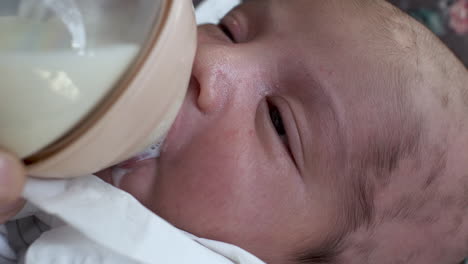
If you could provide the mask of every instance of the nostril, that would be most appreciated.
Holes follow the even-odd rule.
[[[190,79],[189,89],[191,89],[193,93],[196,97],[196,102],[199,109],[203,112],[208,112],[213,105],[214,101],[216,100],[215,97],[215,93],[212,88],[209,83],[205,83],[205,86],[202,86],[198,79],[194,76]]]
[[[190,79],[189,85],[188,88],[188,93],[193,99],[196,104],[197,107],[202,111],[204,111],[202,105],[200,105],[200,100],[201,92],[200,83],[196,77],[192,75]]]
[[[188,89],[194,91],[197,96],[197,98],[198,98],[200,91],[200,85],[197,79],[197,78],[192,75],[190,79],[190,80],[189,84]]]
[[[189,84],[193,95],[197,94],[196,103],[199,110],[205,114],[209,112],[218,111],[223,107],[229,94],[228,90],[231,86],[231,80],[235,71],[230,71],[232,67],[230,61],[227,57],[229,57],[228,49],[225,45],[204,44],[199,45],[193,66],[191,79]],[[221,32],[219,28],[217,32]]]

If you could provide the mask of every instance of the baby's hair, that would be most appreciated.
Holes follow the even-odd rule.
[[[341,251],[342,238],[340,237],[338,238],[330,239],[323,243],[318,247],[309,250],[304,252],[301,252],[294,256],[293,262],[298,262],[302,264],[328,264],[335,263]]]
[[[297,259],[299,263],[308,264],[325,264],[338,263],[341,253],[348,248],[355,246],[347,244],[347,235],[361,229],[371,232],[376,223],[376,212],[374,204],[374,197],[377,185],[383,188],[391,181],[392,175],[397,169],[401,161],[409,158],[417,160],[421,152],[420,144],[422,140],[422,122],[416,114],[411,114],[411,105],[407,103],[400,103],[403,108],[400,114],[405,116],[398,117],[401,121],[401,131],[393,131],[388,134],[384,133],[373,139],[349,160],[348,174],[346,178],[350,179],[347,185],[352,190],[344,203],[343,215],[345,228],[342,233],[329,238],[318,247],[298,254]],[[385,221],[392,221],[398,218],[404,218],[399,220],[405,220],[413,215],[404,212],[413,210],[414,208],[405,209],[406,203],[398,203],[389,210],[388,217]],[[445,161],[442,156],[441,165],[434,167],[427,180],[428,185],[434,182],[441,174],[444,167]],[[373,249],[373,243],[358,244],[360,254],[371,254]],[[389,131],[391,128],[383,128]],[[390,120],[386,123],[395,122]]]
[[[386,127],[380,137],[370,138],[368,144],[361,149],[358,154],[348,158],[348,188],[352,189],[345,202],[344,218],[346,227],[339,233],[326,239],[320,246],[300,251],[293,256],[293,261],[303,264],[330,264],[345,263],[342,259],[343,254],[359,256],[362,264],[370,263],[369,258],[380,245],[373,235],[379,225],[395,222],[408,222],[422,226],[421,231],[439,221],[436,216],[421,216],[418,212],[428,209],[429,201],[446,199],[445,208],[460,207],[467,203],[454,199],[442,198],[436,191],[441,178],[447,174],[448,146],[432,146],[424,133],[424,118],[415,110],[413,105],[404,95],[396,99],[397,111],[382,117],[388,119],[386,123],[398,122],[399,131],[392,131],[392,126]],[[353,6],[360,9],[377,5],[377,12],[368,20],[376,22],[369,27],[368,37],[378,39],[374,48],[380,49],[389,62],[404,60],[406,66],[394,75],[401,82],[400,89],[409,89],[408,86],[425,86],[421,76],[426,75],[419,71],[422,57],[428,57],[437,71],[441,73],[443,79],[451,79],[445,66],[453,62],[453,58],[444,58],[441,54],[451,54],[439,44],[430,44],[438,40],[396,8],[382,1],[368,0],[352,0]],[[414,169],[403,173],[417,175],[423,195],[414,198],[411,193],[401,195],[394,203],[378,212],[375,207],[375,193],[384,189],[394,179],[395,174],[402,173],[398,171],[400,162],[410,160]],[[419,257],[420,252],[416,250],[407,256],[400,256],[404,264]],[[449,99],[448,95],[441,99],[441,106],[446,108]],[[468,80],[461,77],[464,73],[457,72],[457,79]],[[462,220],[454,229],[458,230],[462,228]],[[468,88],[460,91],[466,94],[468,99]],[[407,73],[407,67],[413,69]],[[426,165],[420,165],[424,159]],[[458,219],[463,219],[462,215],[458,215]]]

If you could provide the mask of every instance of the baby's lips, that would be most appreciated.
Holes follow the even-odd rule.
[[[115,167],[117,167],[125,169],[129,169],[134,166],[134,165],[140,161],[142,160],[137,158],[138,157],[134,157],[130,159],[116,165]]]
[[[124,169],[120,167],[113,167],[111,173],[112,183],[115,187],[120,188],[121,183],[123,178],[124,177],[128,174],[132,172],[132,170],[128,169]]]
[[[123,178],[123,177],[132,172],[132,168],[136,168],[138,161],[133,161],[133,159],[131,159],[111,167],[105,169],[94,174],[98,177],[108,183],[118,188],[120,187],[120,184]]]
[[[160,153],[161,143],[157,143],[153,144],[144,151],[140,153],[134,157],[116,165],[115,167],[117,167],[125,169],[130,169],[135,166],[138,162],[150,159],[159,157]]]

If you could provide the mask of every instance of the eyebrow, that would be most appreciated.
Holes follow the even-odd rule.
[[[352,212],[348,212],[348,219],[351,224],[348,228],[355,229],[363,225],[370,225],[375,215],[374,198],[377,187],[381,188],[385,188],[392,179],[394,173],[403,159],[410,157],[418,157],[421,152],[421,144],[423,136],[423,120],[416,112],[413,106],[406,101],[394,103],[391,107],[400,107],[398,114],[394,114],[391,122],[389,115],[382,117],[388,120],[381,122],[387,126],[381,131],[392,131],[388,133],[380,133],[368,138],[369,141],[360,152],[359,158],[353,160],[356,165],[351,169],[349,180],[354,190],[354,198],[350,199],[353,204],[352,208],[357,209]],[[395,119],[395,115],[400,115]]]
[[[335,239],[342,237],[348,232],[357,228],[362,225],[367,225],[371,223],[373,218],[374,212],[373,200],[374,196],[374,181],[368,174],[370,168],[376,168],[381,174],[380,178],[384,178],[384,172],[393,170],[396,165],[396,160],[400,159],[400,151],[392,152],[392,148],[386,150],[386,144],[381,142],[374,144],[369,144],[363,152],[363,156],[349,174],[344,184],[335,174],[335,181],[340,182],[341,193],[348,193],[348,196],[343,205],[342,211],[346,220],[343,224],[340,231],[333,234]],[[302,102],[303,105],[307,103],[311,105],[317,114],[319,127],[311,127],[311,129],[321,129],[323,134],[327,135],[325,139],[321,137],[321,140],[329,140],[325,144],[330,147],[329,151],[330,158],[336,161],[337,165],[346,171],[349,157],[347,156],[349,152],[351,142],[347,139],[347,128],[344,120],[345,110],[339,96],[335,92],[336,87],[329,87],[321,81],[319,69],[311,69],[307,77],[307,81],[303,81],[294,80],[301,85],[306,85],[312,87],[307,89],[308,97],[312,101]],[[330,253],[335,252],[330,243],[326,243],[318,252],[309,252],[306,258],[310,260],[312,257],[323,256],[319,259],[327,259],[331,257]],[[312,121],[307,117],[307,124],[301,128],[299,126],[299,137],[304,138],[304,133],[311,133],[309,127]],[[301,146],[306,152],[308,146]]]
[[[293,255],[293,263],[297,262],[307,264],[325,264],[334,263],[337,258],[342,252],[342,245],[343,237],[333,237],[335,238],[330,237],[318,247],[312,249],[308,248],[305,250],[300,251]]]

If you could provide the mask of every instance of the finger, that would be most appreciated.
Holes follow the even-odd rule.
[[[4,224],[5,222],[9,220],[17,214],[23,207],[25,203],[24,199],[18,199],[18,200],[9,204],[5,205],[5,207],[0,207],[0,224]]]
[[[6,205],[14,202],[19,199],[25,183],[26,178],[25,174],[25,170],[23,164],[16,158],[12,155],[4,152],[0,152],[0,206]]]

